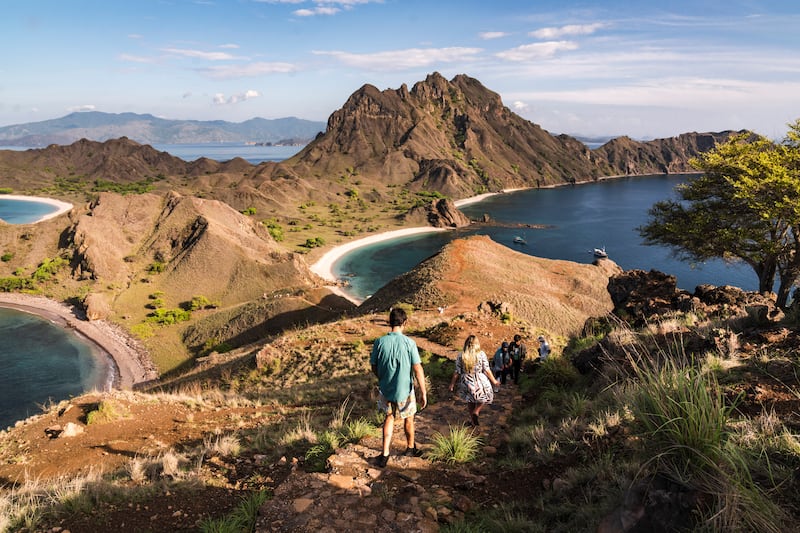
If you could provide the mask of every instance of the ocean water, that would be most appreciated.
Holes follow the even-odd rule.
[[[77,395],[93,388],[103,389],[108,382],[112,367],[109,360],[93,352],[93,348],[71,332],[36,315],[0,307],[0,428],[5,428],[16,421],[41,412],[41,406]]]
[[[7,199],[0,196],[0,219],[10,224],[26,224],[31,223],[48,214],[56,211],[57,207],[49,204],[35,201]]]
[[[39,406],[51,401],[56,402],[82,393],[93,388],[105,388],[113,369],[106,355],[93,352],[91,346],[71,332],[33,315],[0,307],[0,428],[8,427],[16,421],[41,412]],[[281,161],[295,155],[303,146],[252,146],[239,143],[221,143],[217,144],[180,144],[158,145],[154,147],[187,161],[205,157],[221,161],[241,157],[253,164],[269,161]],[[54,206],[37,202],[4,199],[0,195],[0,218],[9,223],[29,223],[55,210]],[[0,147],[0,149],[25,150],[29,147]]]
[[[291,157],[301,150],[305,146],[266,146],[246,145],[242,143],[191,143],[187,144],[158,144],[152,145],[155,149],[166,152],[185,161],[192,161],[204,157],[222,162],[230,160],[236,157],[240,157],[252,164],[257,164],[267,161],[279,162]]]
[[[686,175],[622,178],[587,184],[546,189],[533,189],[493,196],[480,202],[463,206],[460,210],[475,220],[487,214],[502,226],[485,226],[412,236],[367,246],[350,252],[333,265],[334,274],[350,282],[349,293],[359,298],[366,298],[394,277],[407,271],[424,259],[438,252],[444,244],[455,238],[473,234],[487,235],[497,242],[523,253],[540,257],[588,263],[594,262],[593,249],[605,247],[609,257],[624,269],[658,270],[676,276],[679,287],[691,291],[699,284],[732,285],[748,290],[757,290],[757,279],[749,267],[741,263],[730,265],[720,260],[697,264],[679,260],[664,246],[645,246],[636,229],[647,221],[647,211],[655,202],[675,197],[674,187],[686,180]],[[515,236],[523,237],[528,244],[520,245],[513,242]],[[542,229],[528,227],[524,225],[542,225]]]
[[[301,150],[305,146],[265,146],[247,145],[243,143],[187,143],[183,144],[152,144],[153,148],[166,152],[185,161],[193,161],[201,157],[205,157],[221,162],[230,160],[239,156],[252,164],[257,164],[267,161],[282,161],[291,157]],[[15,146],[0,146],[0,150],[10,150],[21,151],[30,149],[33,147]]]

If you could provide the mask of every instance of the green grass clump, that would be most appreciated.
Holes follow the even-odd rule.
[[[202,533],[244,533],[254,531],[259,508],[269,497],[268,493],[264,491],[259,491],[248,496],[242,499],[241,503],[227,516],[217,519],[211,519],[205,520],[201,523],[199,528]]]
[[[464,463],[473,461],[478,457],[482,444],[481,439],[465,426],[450,426],[450,431],[448,435],[437,433],[433,435],[433,448],[428,453],[428,458],[432,461],[440,461],[448,463]]]
[[[97,408],[89,412],[86,416],[87,425],[108,422],[120,419],[129,415],[123,407],[113,400],[103,400],[98,404]]]
[[[643,432],[642,438],[656,471],[711,496],[704,520],[708,526],[719,531],[779,531],[782,512],[759,488],[752,479],[746,453],[732,439],[731,416],[736,404],[728,402],[713,373],[702,373],[679,355],[661,353],[654,357],[649,354],[644,357],[629,355],[628,362],[637,383],[633,404],[633,413]]]

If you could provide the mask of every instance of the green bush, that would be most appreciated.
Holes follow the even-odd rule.
[[[241,213],[247,216],[251,216],[256,214],[257,211],[255,207],[249,207],[241,211]]]
[[[0,256],[0,260],[4,262],[7,262],[14,258],[14,254],[10,252],[6,252]]]
[[[160,261],[156,261],[152,263],[148,267],[147,271],[152,274],[165,272],[164,271],[166,267],[166,264]]]
[[[56,274],[59,269],[67,264],[66,260],[59,257],[50,259],[50,258],[44,260],[33,273],[30,277],[35,281],[49,281],[53,275]]]
[[[170,325],[189,320],[191,319],[191,311],[181,309],[156,309],[153,313],[149,313],[145,321],[162,325]]]
[[[315,238],[310,238],[306,240],[306,241],[302,246],[309,249],[324,246],[325,242],[323,238],[319,237],[313,237]]]
[[[19,277],[6,277],[4,278],[0,278],[0,292],[14,292],[26,290],[31,290],[35,288],[34,282],[30,279]]]
[[[283,227],[274,219],[267,219],[262,222],[267,228],[270,235],[276,242],[280,242],[284,240]],[[290,225],[292,224],[290,221]]]

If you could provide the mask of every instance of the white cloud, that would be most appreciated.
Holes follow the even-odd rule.
[[[258,62],[247,64],[237,65],[213,66],[197,70],[210,78],[219,79],[232,79],[246,77],[252,77],[280,73],[290,73],[298,70],[295,65],[288,63],[272,62]]]
[[[224,93],[217,93],[214,95],[212,100],[215,105],[232,105],[255,98],[262,96],[258,91],[252,90],[248,90],[243,93],[232,95],[226,99]]]
[[[395,70],[429,66],[439,63],[447,63],[473,60],[483,49],[476,48],[450,47],[437,49],[432,48],[422,49],[410,49],[380,52],[369,54],[357,54],[340,51],[314,51],[313,54],[331,56],[346,65],[359,68],[378,70]]]
[[[507,32],[493,31],[489,31],[487,32],[480,32],[478,35],[479,38],[485,40],[489,40],[501,38],[511,35]]]
[[[549,58],[561,51],[566,51],[578,49],[577,43],[570,41],[547,41],[549,42],[534,43],[521,46],[495,54],[499,58],[511,61],[529,61]]]
[[[143,36],[139,34],[128,34],[128,38],[133,39],[139,39],[143,38]]]
[[[294,15],[302,17],[307,17],[319,15],[334,15],[342,10],[338,8],[334,7],[325,7],[322,6],[311,9],[300,9],[293,12]]]
[[[123,61],[139,63],[155,63],[157,59],[150,57],[138,56],[127,54],[121,54],[117,56],[119,60]]]
[[[77,112],[94,111],[96,108],[96,106],[91,104],[86,104],[82,105],[69,107],[67,109],[68,112]]]
[[[208,52],[204,51],[187,49],[168,48],[162,50],[167,53],[186,57],[197,58],[213,61],[228,60],[235,59],[235,56],[225,52]]]
[[[520,112],[524,112],[528,110],[530,106],[524,102],[518,100],[513,102],[512,106],[515,111]]]
[[[240,48],[240,46],[236,44],[230,43],[226,44],[224,44],[220,45],[220,48],[227,49],[236,49]]]
[[[528,35],[538,39],[557,39],[565,36],[584,35],[588,35],[593,33],[606,25],[602,23],[591,23],[593,24],[575,25],[567,25],[559,27],[549,27],[530,32]]]

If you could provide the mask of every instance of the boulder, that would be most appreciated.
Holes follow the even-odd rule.
[[[87,319],[91,321],[94,320],[104,320],[110,317],[112,313],[112,309],[107,295],[100,293],[90,293],[84,298],[83,303]]]

